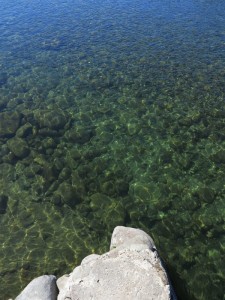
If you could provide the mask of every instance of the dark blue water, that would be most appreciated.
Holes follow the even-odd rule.
[[[0,292],[4,300],[15,296],[31,279],[44,273],[61,275],[72,270],[84,256],[93,252],[102,253],[108,250],[110,237],[114,226],[121,225],[142,228],[153,237],[174,283],[175,289],[180,299],[224,300],[225,197],[225,5],[223,1],[160,0],[154,1],[71,1],[6,1],[0,0],[0,244],[0,271],[1,281]]]

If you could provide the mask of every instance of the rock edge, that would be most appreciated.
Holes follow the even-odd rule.
[[[71,274],[62,276],[56,281],[55,276],[49,276],[45,275],[37,278],[30,282],[22,292],[15,300],[64,300],[68,299],[73,300],[148,300],[177,300],[176,296],[170,282],[167,274],[160,259],[154,242],[150,236],[142,230],[126,227],[119,226],[114,229],[111,240],[110,251],[102,255],[92,254],[83,259],[80,266],[76,267]],[[59,290],[59,294],[57,296],[57,290]]]

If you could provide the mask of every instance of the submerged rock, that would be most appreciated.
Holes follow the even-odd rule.
[[[150,198],[151,200],[152,195],[151,186],[148,184],[140,182],[135,182],[131,184],[129,188],[129,194],[133,199],[137,201],[144,202],[149,201]]]
[[[0,99],[0,110],[3,110],[7,105],[7,101],[8,103],[7,99],[1,98]]]
[[[32,133],[32,129],[33,129],[31,124],[30,123],[26,123],[17,130],[16,135],[17,137],[22,138],[27,137],[28,135]]]
[[[0,214],[4,214],[6,212],[8,201],[8,197],[5,195],[0,195]]]
[[[99,193],[96,193],[90,196],[90,208],[92,209],[94,217],[95,222],[92,226],[94,227],[98,222],[101,223],[104,228],[107,228],[109,232],[113,230],[113,228],[119,224],[124,224],[126,216],[126,213],[124,208],[122,202],[107,196],[107,195]]]
[[[34,117],[38,124],[39,124],[40,128],[46,128],[58,130],[59,129],[64,128],[65,125],[68,121],[68,116],[60,109],[54,109],[52,110],[38,110],[34,112]]]
[[[74,207],[82,201],[81,196],[79,193],[79,189],[64,181],[64,182],[61,183],[58,188],[53,197],[57,199],[53,201],[57,201],[58,205],[62,205],[65,204],[71,207]]]
[[[225,150],[221,149],[220,150],[211,156],[212,161],[216,163],[220,163],[224,164],[225,162]]]
[[[13,136],[16,132],[20,124],[21,120],[21,114],[17,112],[2,112],[4,113],[0,113],[0,137],[8,137]]]
[[[73,128],[72,128],[65,133],[65,139],[70,142],[81,144],[83,144],[89,141],[94,134],[94,133],[92,129],[83,128],[82,126],[78,126]]]
[[[27,156],[28,155],[30,151],[28,146],[25,140],[22,139],[17,137],[15,137],[7,141],[7,145],[12,153],[17,157],[19,158],[23,158]]]
[[[208,187],[202,187],[197,190],[197,194],[199,198],[202,202],[211,203],[215,200],[215,194],[214,190]]]
[[[0,87],[5,84],[6,84],[8,80],[8,76],[6,72],[2,72],[1,74],[0,72]]]

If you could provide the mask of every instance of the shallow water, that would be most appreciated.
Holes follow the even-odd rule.
[[[34,277],[44,273],[60,275],[70,271],[89,253],[107,251],[112,230],[117,224],[142,228],[153,237],[173,280],[177,293],[181,299],[224,299],[225,262],[225,200],[225,106],[224,102],[225,84],[225,3],[221,1],[161,0],[153,1],[90,1],[50,1],[0,0],[0,182],[0,273],[1,279],[0,292],[2,299],[15,296]]]

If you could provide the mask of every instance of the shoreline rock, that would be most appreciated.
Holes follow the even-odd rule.
[[[119,226],[114,229],[111,240],[110,251],[102,255],[92,254],[83,259],[80,266],[76,267],[70,275],[65,275],[61,277],[55,283],[55,277],[45,275],[37,278],[32,281],[28,285],[15,300],[64,300],[68,299],[75,300],[135,300],[177,300],[177,299],[166,272],[158,255],[156,247],[151,237],[142,230],[126,227]],[[59,290],[58,296],[55,292]],[[51,289],[52,293],[48,293]]]
[[[56,284],[56,277],[52,275],[43,275],[32,280],[25,288],[21,293],[21,294],[17,296],[15,300],[56,300],[57,298],[57,292],[58,292]]]

